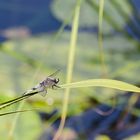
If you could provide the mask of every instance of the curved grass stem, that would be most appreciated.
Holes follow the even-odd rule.
[[[98,42],[99,52],[99,56],[101,63],[101,65],[102,69],[101,69],[103,77],[106,77],[107,73],[105,62],[105,59],[103,47],[103,43],[102,30],[103,17],[104,5],[104,0],[100,0],[99,6],[100,4],[99,9],[99,19],[98,26],[99,30],[98,35]]]
[[[80,11],[81,1],[83,0],[78,0],[76,4],[76,8],[75,9],[73,22],[72,26],[71,39],[69,53],[68,59],[67,72],[66,83],[70,83],[72,81],[72,77],[74,62],[75,56],[76,44],[78,31],[79,17]],[[69,99],[70,88],[66,88],[64,97],[63,104],[61,119],[60,125],[58,131],[56,133],[56,135],[55,135],[53,140],[58,140],[60,137],[62,133],[64,127],[67,114],[68,105]]]

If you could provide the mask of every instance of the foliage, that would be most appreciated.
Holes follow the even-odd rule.
[[[139,83],[139,77],[138,77],[140,65],[140,56],[136,46],[137,46],[138,42],[132,39],[123,28],[131,15],[131,7],[127,1],[115,1],[118,3],[109,2],[105,2],[104,16],[102,25],[103,39],[103,54],[105,57],[105,65],[108,72],[107,79],[99,79],[102,75],[102,67],[100,62],[98,46],[98,41],[95,34],[79,31],[78,36],[76,33],[78,28],[95,26],[97,29],[98,19],[98,15],[99,5],[98,1],[88,0],[82,1],[79,23],[78,27],[78,14],[76,19],[71,19],[72,15],[76,15],[74,9],[75,5],[75,1],[66,1],[58,0],[53,3],[52,7],[53,11],[58,18],[64,21],[62,28],[57,32],[60,34],[42,34],[24,39],[15,39],[7,41],[1,45],[0,54],[0,63],[1,67],[0,72],[1,77],[0,81],[1,87],[0,91],[1,93],[1,103],[7,101],[16,96],[20,96],[25,90],[29,89],[43,79],[53,71],[57,69],[62,69],[58,76],[60,80],[60,84],[62,88],[84,87],[95,86],[109,87],[122,90],[139,92],[139,88],[132,85]],[[12,136],[19,140],[19,136],[22,135],[22,139],[35,139],[41,131],[40,128],[41,123],[36,112],[29,112],[27,113],[21,114],[17,120],[13,117],[7,116],[1,118],[0,122],[2,125],[0,132],[4,134],[2,139],[6,139],[8,129],[12,132]],[[93,98],[102,103],[110,104],[110,98],[114,97],[117,94],[124,93],[121,91],[102,88],[91,88],[84,88],[72,89],[68,98],[71,105],[68,110],[68,116],[72,116],[78,114],[91,107],[88,102],[88,98]],[[50,112],[55,108],[62,110],[62,105],[61,101],[65,97],[62,89],[54,91],[49,91],[47,97],[43,99],[38,95],[27,99],[23,107],[33,108],[37,107],[44,112]],[[74,68],[68,68],[72,61],[67,62],[67,57],[70,52],[69,48],[70,36],[73,36],[71,40],[71,46],[76,47],[75,59],[73,55],[72,57],[73,61],[75,61]],[[64,26],[69,23],[70,26],[73,21],[74,34],[66,31],[63,32]],[[65,84],[66,74],[67,73],[66,66],[71,72],[71,80],[66,81],[70,84]],[[17,110],[17,105],[12,108],[6,109],[8,111]],[[125,7],[122,12],[118,7],[117,4],[121,4],[121,7]],[[16,124],[13,129],[13,119],[15,119]],[[118,31],[120,34],[115,34],[114,31]],[[90,81],[85,81],[88,79],[93,79]],[[74,56],[75,51],[71,52]],[[76,41],[77,35],[78,37],[77,44]],[[66,12],[60,11],[62,10],[68,11]],[[124,13],[126,14],[120,14],[120,12]],[[74,81],[80,81],[78,83]]]

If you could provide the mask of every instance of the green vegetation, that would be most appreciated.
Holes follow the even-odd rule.
[[[55,77],[59,77],[60,81],[60,90],[48,90],[47,96],[43,98],[38,95],[33,96],[24,101],[24,103],[18,103],[4,109],[1,109],[1,113],[19,110],[27,111],[36,108],[45,112],[50,112],[56,108],[63,112],[58,115],[62,115],[62,126],[60,127],[62,130],[66,116],[72,116],[80,113],[91,106],[87,99],[91,98],[96,99],[98,102],[112,105],[110,99],[116,95],[122,94],[126,91],[140,92],[140,88],[133,86],[139,84],[140,57],[138,49],[139,42],[131,39],[130,38],[123,29],[124,23],[128,20],[131,13],[130,5],[125,1],[118,0],[118,3],[104,2],[99,3],[92,0],[78,0],[76,4],[74,1],[64,1],[60,0],[54,2],[52,9],[58,18],[63,19],[64,23],[57,33],[47,34],[42,34],[22,39],[15,39],[7,41],[1,45],[0,54],[0,63],[1,67],[0,72],[1,77],[0,80],[0,91],[1,95],[0,102],[2,103],[21,96],[21,100],[26,98],[21,94],[31,88],[57,69],[61,69],[60,73]],[[0,131],[2,140],[9,139],[17,139],[24,140],[28,139],[32,140],[38,137],[41,132],[41,122],[37,113],[37,111],[28,111],[30,112],[1,116],[0,122],[1,124]],[[97,39],[97,35],[84,32],[78,32],[78,27],[93,25],[99,25],[99,35]],[[67,23],[71,25],[72,22],[72,31],[70,32],[62,30]],[[113,29],[122,33],[121,35],[112,35],[108,33]],[[46,125],[48,128],[58,116],[54,116]],[[121,4],[124,9],[120,11],[117,4]],[[106,73],[106,79],[102,79],[103,73]],[[60,10],[66,8],[67,13]],[[100,8],[100,15],[98,18],[98,11]],[[113,11],[109,13],[109,7]],[[114,19],[114,13],[118,16]],[[133,100],[129,103],[133,105]],[[67,90],[64,92],[63,88]],[[71,106],[67,107],[69,103]],[[64,15],[68,13],[70,15]],[[102,34],[104,35],[102,39]],[[62,101],[64,102],[62,106]]]

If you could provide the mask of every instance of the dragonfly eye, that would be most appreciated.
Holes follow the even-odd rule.
[[[59,79],[55,79],[55,80],[56,85],[59,81]]]

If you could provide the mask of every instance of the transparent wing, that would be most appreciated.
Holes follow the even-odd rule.
[[[48,77],[52,77],[56,75],[60,70],[60,69],[56,70],[55,72],[48,76]]]
[[[45,97],[47,93],[47,90],[44,91],[39,93],[41,96]]]
[[[42,81],[40,84],[37,85],[31,89],[25,92],[23,95],[31,92],[36,90],[37,91],[38,91],[41,96],[45,97],[47,93],[47,89],[46,91],[45,87],[48,88],[46,87],[50,85],[44,85],[44,83],[42,87],[42,83],[41,85]],[[48,76],[48,77],[52,77],[56,75],[60,70],[60,69],[56,70],[55,72]],[[43,83],[44,81],[45,81],[44,79]]]

